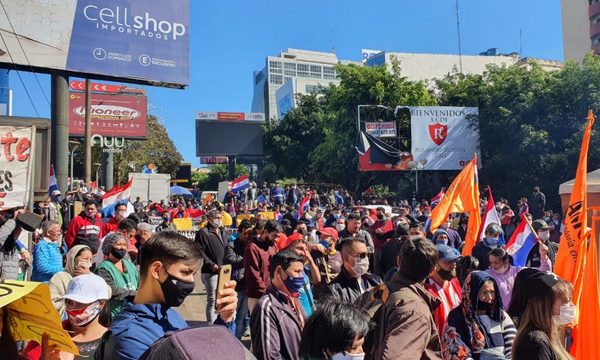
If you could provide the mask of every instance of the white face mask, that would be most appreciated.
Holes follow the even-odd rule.
[[[561,306],[559,315],[553,315],[553,318],[555,322],[559,325],[565,325],[570,323],[575,319],[576,315],[576,309],[574,305],[575,304],[569,303]]]
[[[540,232],[538,235],[540,239],[544,241],[548,241],[550,237],[549,231],[547,229],[546,231]]]
[[[332,360],[363,360],[365,357],[365,353],[357,354],[349,354],[344,352],[340,352],[340,353],[335,354],[332,356]]]
[[[339,232],[343,231],[345,228],[345,224],[336,224],[336,230]]]
[[[409,238],[411,240],[416,240],[420,238],[422,236],[418,235],[410,235]]]
[[[214,227],[220,227],[221,225],[221,220],[215,219],[216,220],[212,220],[212,223]]]
[[[355,263],[355,264],[352,268],[353,272],[358,276],[361,276],[367,273],[369,268],[369,261],[368,257],[363,258],[357,257],[353,259]]]

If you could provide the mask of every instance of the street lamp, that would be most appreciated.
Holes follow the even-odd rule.
[[[95,176],[96,187],[98,190],[100,184],[98,180],[99,176],[99,169],[102,164],[100,163],[94,163],[94,164],[96,167],[96,178]]]
[[[428,160],[426,159],[422,159],[417,162],[413,161],[412,160],[408,162],[408,167],[415,171],[415,192],[418,196],[419,191],[418,186],[418,176],[419,164],[421,169],[421,170],[425,168],[423,167],[427,164]]]
[[[74,172],[73,168],[74,158],[74,153],[79,146],[80,144],[78,141],[74,140],[69,140],[69,145],[68,143],[70,154],[70,180],[71,178],[69,189],[71,191],[73,190],[74,180]]]

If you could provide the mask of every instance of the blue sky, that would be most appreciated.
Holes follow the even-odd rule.
[[[300,1],[278,0],[191,0],[191,84],[186,90],[177,90],[146,87],[149,98],[149,112],[160,117],[186,161],[198,166],[198,159],[195,155],[195,114],[200,111],[234,111],[249,112],[253,95],[252,78],[253,71],[263,69],[267,55],[277,55],[282,49],[295,48],[323,51],[335,50],[339,59],[360,60],[361,48],[406,52],[441,53],[454,54],[458,51],[454,0],[376,0],[366,1],[344,0],[308,0]],[[519,32],[522,31],[522,55],[555,60],[563,60],[560,0],[504,0],[500,1],[460,0],[460,14],[463,54],[476,54],[494,46],[504,53],[519,51]],[[38,74],[41,89],[32,73],[20,72],[25,84],[41,117],[50,117],[50,107],[44,96],[50,98],[50,83],[48,75]],[[37,116],[16,73],[12,70],[10,79],[13,92],[13,116]]]

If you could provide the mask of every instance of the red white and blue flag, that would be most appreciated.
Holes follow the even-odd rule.
[[[438,194],[433,198],[431,200],[430,204],[431,210],[440,202],[444,195],[444,188],[442,188]]]
[[[246,175],[239,177],[232,182],[231,190],[236,193],[240,192],[244,190],[249,187],[250,183],[249,181],[249,177]]]
[[[501,220],[498,213],[495,208],[495,203],[492,192],[490,187],[488,185],[488,189],[489,195],[487,205],[483,216],[483,220],[481,224],[480,230],[479,241],[483,240],[485,236],[485,230],[487,226],[491,223],[495,223],[501,226]],[[505,243],[504,235],[502,233],[498,243],[503,244]]]
[[[49,183],[49,187],[48,191],[49,195],[51,195],[53,191],[59,190],[58,187],[56,176],[55,177],[54,165],[52,164],[50,168]]]
[[[131,191],[133,178],[124,185],[120,187],[115,186],[105,194],[102,198],[102,207],[103,213],[105,217],[112,217],[115,211],[115,207],[120,204],[124,204],[128,205]]]
[[[304,214],[308,212],[310,207],[310,196],[305,196],[301,201],[299,205],[298,212],[298,219],[300,219],[302,218]]]
[[[521,222],[513,234],[506,248],[507,253],[513,257],[513,266],[526,266],[527,258],[531,250],[537,242],[537,237],[536,235],[524,214],[521,217]]]

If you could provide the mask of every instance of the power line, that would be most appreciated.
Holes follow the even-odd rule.
[[[20,41],[15,29],[10,20],[8,13],[5,8],[3,3],[2,0],[0,0],[0,5],[2,8],[5,14],[12,31],[20,47],[29,66],[31,71],[33,74],[40,89],[48,105],[50,106],[50,102],[40,82],[38,77],[31,64],[29,60],[25,50],[21,42]]]
[[[0,31],[0,37],[4,46],[6,49],[6,51],[10,58],[13,65],[22,85],[31,104],[38,118],[40,117],[39,113],[26,86],[23,80],[19,71],[18,70],[14,60],[5,40],[2,34],[2,31]]]

